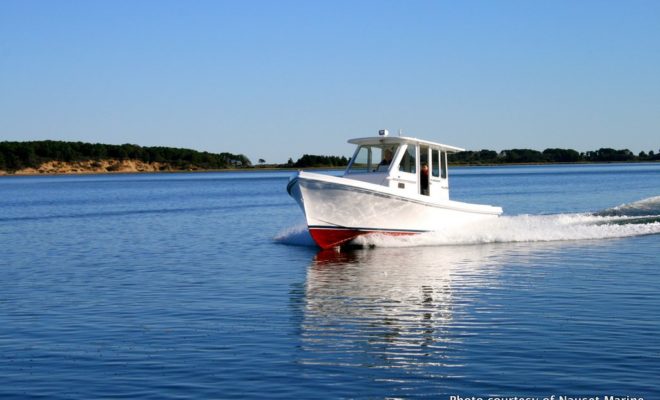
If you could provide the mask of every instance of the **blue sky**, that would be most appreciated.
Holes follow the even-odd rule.
[[[563,147],[582,151],[608,147],[658,151],[660,144],[660,0],[592,1],[356,1],[253,1],[142,1],[0,0],[0,140],[39,140],[44,139],[182,147],[213,152],[243,153],[255,161],[282,162],[308,154],[351,155],[348,138],[374,135],[382,127],[409,135],[475,150],[488,149]]]

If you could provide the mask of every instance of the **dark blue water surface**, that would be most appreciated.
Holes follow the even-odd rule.
[[[18,177],[0,178],[0,399],[185,398],[439,398],[475,396],[625,396],[652,399],[660,394],[660,164],[602,165],[454,168],[451,180],[453,199],[503,206],[506,214],[500,223],[449,237],[429,236],[400,242],[375,240],[375,248],[318,252],[301,226],[303,214],[285,190],[289,173],[271,172]]]

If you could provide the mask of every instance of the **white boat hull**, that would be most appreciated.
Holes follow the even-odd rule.
[[[501,208],[446,200],[435,200],[423,195],[403,195],[395,189],[345,178],[305,172],[301,171],[290,180],[287,190],[303,210],[310,233],[318,245],[323,248],[330,248],[349,241],[360,235],[368,233],[382,233],[395,235],[412,234],[450,229],[481,220],[495,218],[502,212]]]

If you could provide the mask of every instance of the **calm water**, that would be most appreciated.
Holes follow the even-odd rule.
[[[448,398],[452,396],[620,396],[660,398],[660,164],[528,167],[454,168],[451,180],[453,199],[503,205],[506,215],[497,222],[455,232],[396,239],[377,237],[363,238],[365,248],[339,252],[318,252],[302,227],[302,213],[285,192],[288,172],[84,176],[80,177],[1,177],[0,187],[0,399],[183,398]]]

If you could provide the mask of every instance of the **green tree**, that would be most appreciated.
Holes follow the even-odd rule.
[[[504,162],[511,163],[535,163],[544,161],[544,158],[541,152],[535,150],[527,149],[513,149],[509,150],[505,150],[499,155],[503,158]]]
[[[313,155],[305,154],[292,165],[297,168],[316,167],[337,167],[346,166],[349,161],[346,157],[331,156]],[[291,158],[289,161],[292,162]]]
[[[580,154],[577,151],[570,149],[550,148],[543,151],[543,155],[546,161],[553,162],[576,162],[581,160]]]

